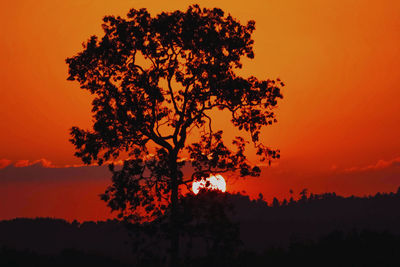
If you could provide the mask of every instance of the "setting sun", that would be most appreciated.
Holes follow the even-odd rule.
[[[209,177],[205,179],[203,179],[199,181],[194,181],[192,184],[192,190],[194,194],[198,194],[200,190],[200,189],[205,188],[211,190],[219,190],[223,192],[227,191],[226,190],[226,184],[225,180],[221,175],[217,174],[216,176],[212,175]]]

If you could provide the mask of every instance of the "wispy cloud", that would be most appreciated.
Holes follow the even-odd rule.
[[[57,167],[51,163],[53,162],[43,158],[38,160],[33,161],[25,160],[20,160],[16,161],[13,165],[16,167],[26,167],[34,165],[37,165],[48,168],[52,168]]]
[[[24,168],[34,166],[46,168],[76,168],[85,167],[92,166],[90,167],[98,166],[98,164],[97,163],[93,163],[89,165],[83,164],[69,164],[63,165],[55,164],[51,161],[47,159],[43,158],[42,159],[34,160],[24,160],[26,159],[13,161],[8,159],[0,159],[0,169],[6,168],[11,166],[17,168]],[[108,164],[113,163],[117,166],[122,166],[123,164],[123,160],[117,160],[115,161],[108,161],[103,164],[103,166],[107,166]]]
[[[343,171],[348,172],[364,172],[378,170],[382,170],[387,168],[396,167],[400,167],[400,157],[397,157],[391,160],[379,160],[374,164],[366,166],[358,167],[354,167],[348,168]]]
[[[0,169],[2,169],[10,165],[12,161],[7,159],[0,159]]]

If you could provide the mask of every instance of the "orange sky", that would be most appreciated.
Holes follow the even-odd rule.
[[[400,89],[400,2],[396,0],[373,0],[369,1],[343,0],[310,0],[225,1],[196,1],[203,7],[219,7],[244,22],[252,18],[256,21],[255,42],[255,60],[244,62],[243,75],[254,75],[262,79],[279,77],[285,81],[284,100],[280,102],[278,113],[278,123],[266,129],[261,136],[266,143],[281,150],[282,160],[275,169],[266,171],[262,178],[245,183],[239,182],[231,186],[237,190],[242,188],[254,194],[259,191],[268,196],[286,194],[289,187],[307,187],[314,191],[337,190],[347,194],[373,192],[400,185],[400,179],[393,178],[385,188],[383,181],[375,180],[346,185],[333,178],[337,172],[347,173],[351,170],[369,170],[380,162],[395,163],[400,155]],[[90,127],[90,98],[87,92],[80,90],[78,83],[66,82],[67,68],[64,60],[81,50],[81,43],[94,34],[101,34],[101,18],[105,15],[125,15],[130,8],[148,8],[152,14],[186,8],[192,1],[133,1],[123,0],[113,1],[99,0],[49,1],[20,0],[3,2],[0,14],[2,18],[2,28],[0,38],[0,119],[2,127],[0,133],[0,167],[21,160],[33,161],[44,158],[58,166],[81,163],[73,156],[74,148],[68,141],[68,129],[74,125]],[[294,173],[300,177],[292,180],[284,172]],[[219,119],[218,123],[229,129],[225,122]],[[0,218],[4,211],[0,205]],[[360,192],[354,188],[364,188]],[[8,216],[17,216],[23,212]]]

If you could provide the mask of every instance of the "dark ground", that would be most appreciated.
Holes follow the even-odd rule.
[[[240,223],[240,239],[244,242],[240,248],[222,256],[218,252],[210,255],[195,253],[184,260],[184,266],[291,266],[295,265],[308,266],[400,266],[400,190],[396,193],[380,194],[368,197],[341,197],[331,193],[320,195],[304,195],[296,201],[274,202],[271,206],[261,199],[251,201],[247,196],[225,194],[235,208],[235,212],[229,216],[233,220]],[[0,266],[126,266],[136,260],[131,238],[123,225],[117,221],[70,223],[63,220],[47,218],[27,219],[20,218],[0,222]],[[134,239],[139,240],[139,235],[134,232],[130,234]],[[142,262],[142,266],[151,266],[151,262]]]

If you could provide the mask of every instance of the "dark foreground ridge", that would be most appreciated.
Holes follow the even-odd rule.
[[[185,261],[185,266],[203,266],[211,262],[220,266],[286,266],[303,263],[312,266],[400,266],[400,242],[400,189],[395,193],[387,193],[366,197],[342,197],[332,193],[317,195],[303,193],[299,199],[280,202],[276,200],[269,206],[262,198],[250,201],[249,196],[225,194],[234,207],[234,213],[230,215],[232,220],[239,223],[240,231],[240,238],[243,242],[242,247],[228,258],[218,259],[218,254],[212,259],[196,253],[190,259]],[[75,221],[70,223],[60,219],[43,218],[31,219],[20,218],[0,222],[0,266],[126,266],[136,260],[133,252],[132,239],[139,238],[138,233],[133,232],[130,236],[123,224],[115,220],[79,223]],[[142,266],[152,266],[150,262],[145,262]]]

